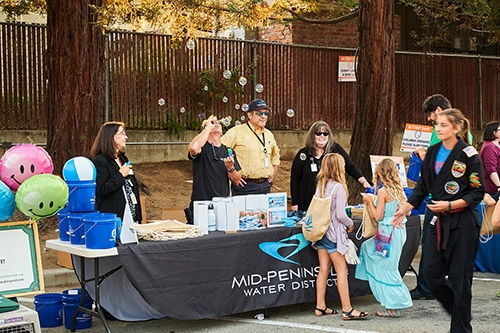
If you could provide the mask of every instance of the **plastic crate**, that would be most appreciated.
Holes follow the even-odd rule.
[[[0,333],[41,333],[41,329],[37,312],[26,307],[22,305],[20,305],[18,310],[0,313]]]

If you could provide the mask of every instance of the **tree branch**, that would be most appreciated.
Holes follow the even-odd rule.
[[[288,9],[287,11],[293,16],[299,20],[307,23],[320,24],[336,24],[341,22],[346,21],[359,16],[359,9],[356,9],[350,13],[343,16],[331,19],[311,19],[293,11],[292,9]]]

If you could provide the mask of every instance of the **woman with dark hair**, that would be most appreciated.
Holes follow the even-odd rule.
[[[123,220],[127,204],[128,205],[134,222],[138,223],[142,222],[139,188],[130,163],[124,152],[126,145],[127,136],[125,130],[125,124],[121,122],[106,122],[101,127],[96,137],[91,150],[91,154],[96,170],[96,209],[101,212],[114,213]]]
[[[304,147],[299,150],[294,159],[292,164],[290,185],[291,187],[291,196],[292,200],[291,207],[292,211],[306,211],[316,190],[316,178],[321,166],[322,159],[326,153],[338,153],[345,159],[345,172],[355,179],[366,188],[371,187],[370,183],[363,176],[361,172],[353,162],[345,150],[333,139],[331,130],[328,124],[323,121],[316,121],[310,128],[307,134]]]
[[[485,179],[485,188],[486,192],[498,200],[498,193],[500,190],[500,176],[499,178],[500,170],[500,122],[494,121],[485,125],[483,139],[484,142],[481,148],[480,153],[481,160],[483,164]]]

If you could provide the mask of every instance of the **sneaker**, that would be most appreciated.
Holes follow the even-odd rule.
[[[417,287],[416,288],[410,291],[410,293],[412,300],[418,300],[422,299],[427,300],[432,300],[436,298],[431,294],[427,294],[423,293],[421,289]]]

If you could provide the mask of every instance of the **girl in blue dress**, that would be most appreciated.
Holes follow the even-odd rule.
[[[389,158],[385,158],[376,167],[373,180],[377,190],[375,203],[367,194],[363,194],[363,200],[366,207],[372,211],[373,215],[378,222],[378,233],[391,238],[389,254],[385,256],[375,249],[375,236],[367,240],[361,245],[360,256],[360,263],[356,269],[355,278],[368,281],[372,292],[376,299],[385,308],[376,312],[375,316],[396,318],[402,316],[402,309],[412,307],[412,300],[408,289],[404,283],[398,269],[401,253],[407,237],[405,227],[406,217],[401,225],[393,226],[392,221],[393,217],[398,208],[406,202],[406,197],[400,181],[400,177],[395,162]]]

